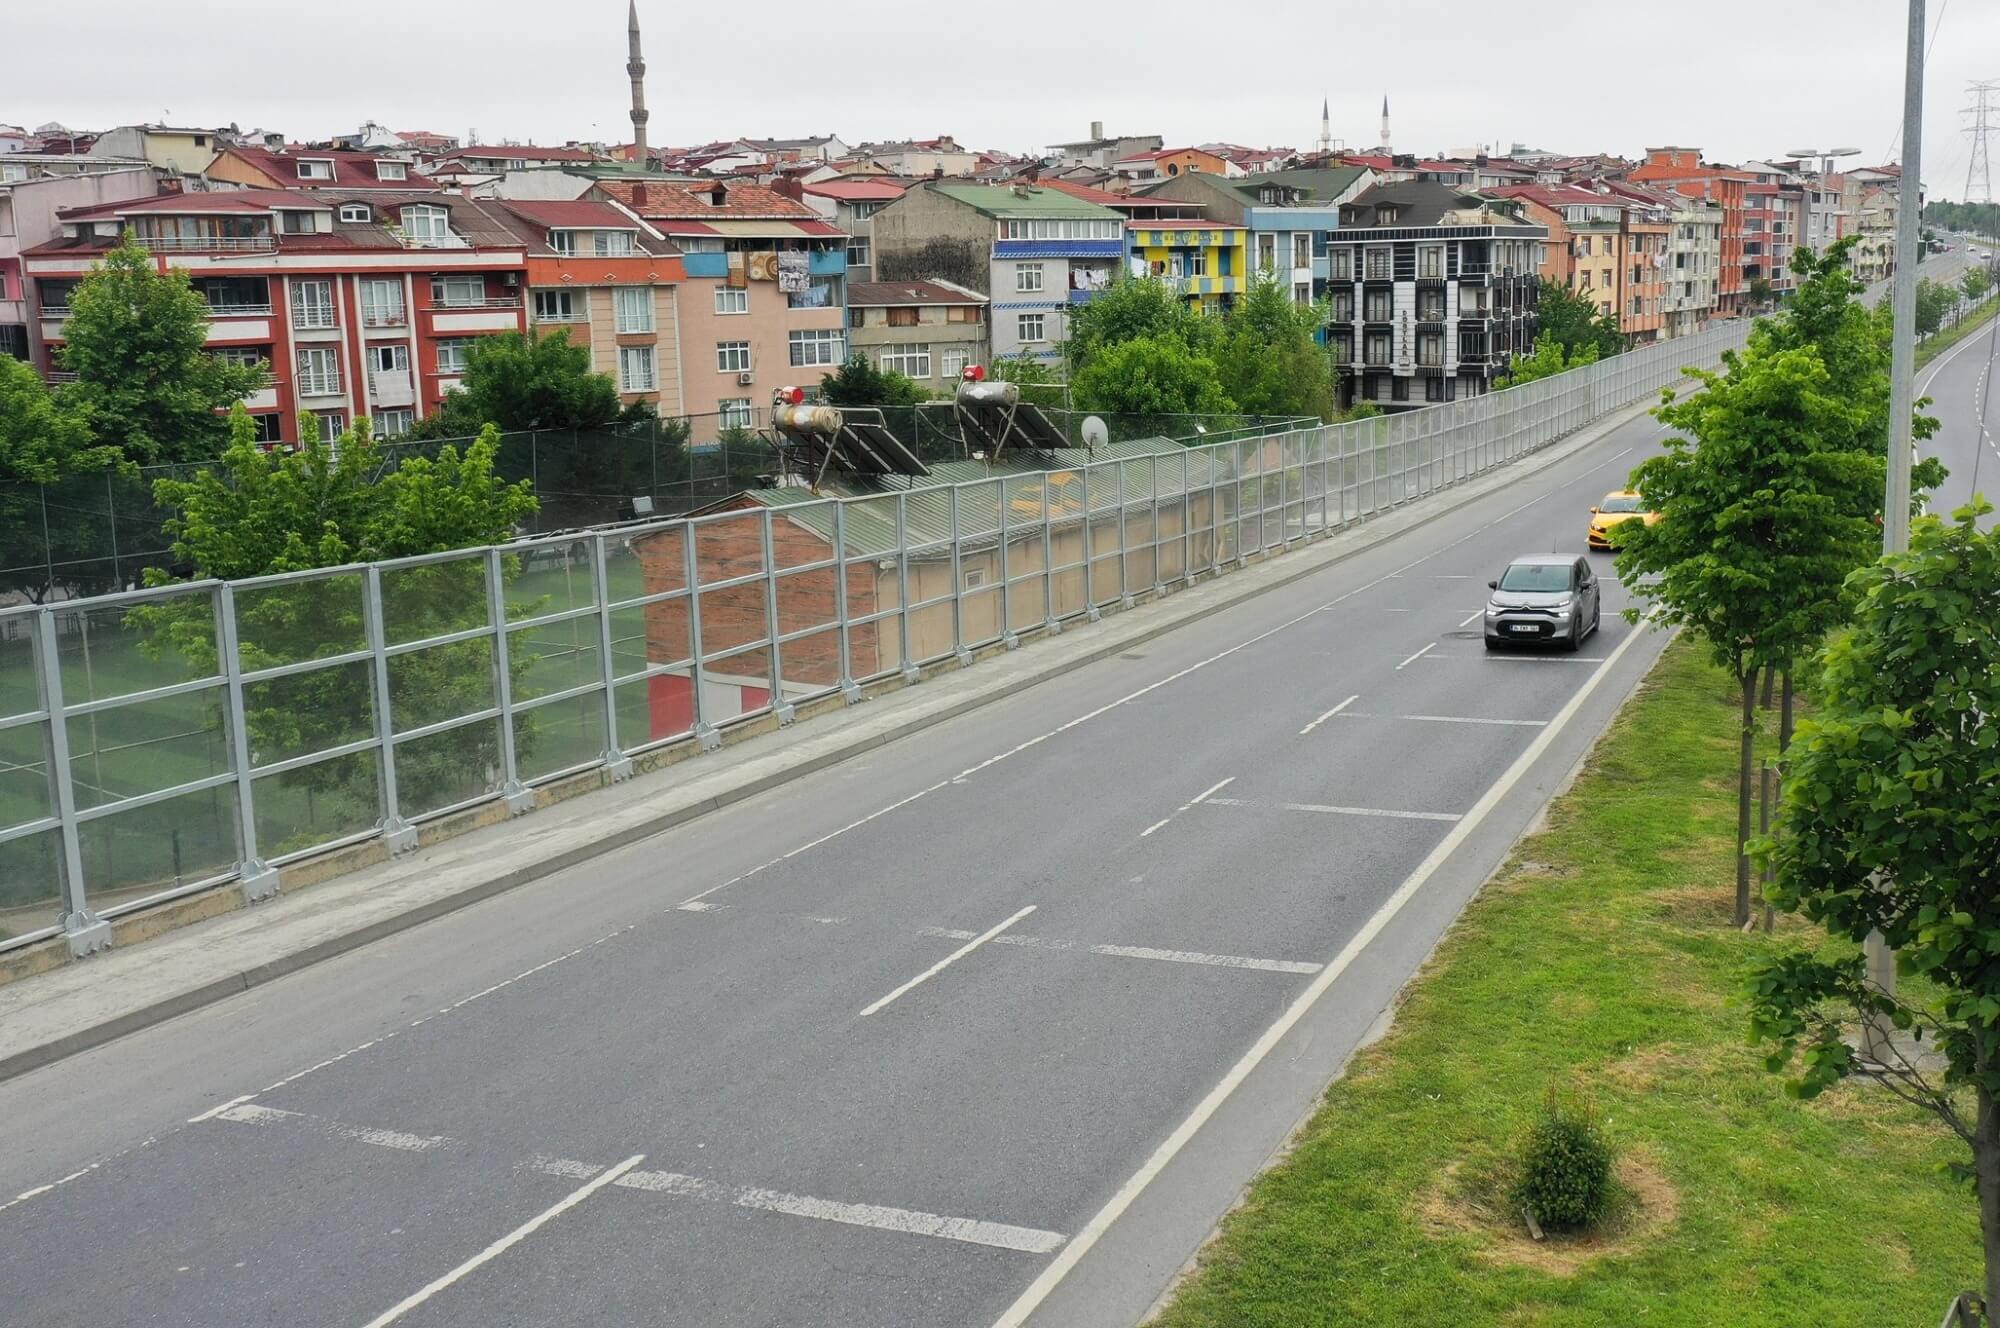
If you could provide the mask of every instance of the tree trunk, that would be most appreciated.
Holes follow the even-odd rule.
[[[1794,688],[1792,671],[1788,667],[1783,674],[1781,718],[1779,736],[1779,751],[1781,757],[1787,752],[1793,731],[1794,707]]]
[[[1755,708],[1757,697],[1757,670],[1753,667],[1741,676],[1741,724],[1739,744],[1739,786],[1736,889],[1734,924],[1740,931],[1750,920],[1750,893],[1751,867],[1746,848],[1752,829],[1752,793],[1755,722]]]
[[[1987,1310],[1987,1322],[1992,1323],[1995,1312],[2000,1310],[2000,1119],[1994,1098],[1986,1088],[1977,1088],[1977,1118],[1974,1134],[1974,1164],[1984,1260],[1984,1294]]]
[[[1760,707],[1767,711],[1771,708],[1774,696],[1774,685],[1776,673],[1776,665],[1767,665],[1763,672]]]

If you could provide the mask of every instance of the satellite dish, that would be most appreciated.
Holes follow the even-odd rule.
[[[1087,449],[1095,450],[1109,444],[1109,432],[1106,423],[1099,417],[1093,415],[1085,418],[1081,425],[1080,434]]]

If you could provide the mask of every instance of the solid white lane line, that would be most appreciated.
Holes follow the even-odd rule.
[[[865,1018],[880,1010],[961,958],[979,948],[1033,912],[1037,906],[1029,904],[1004,921],[971,940],[954,952],[860,1011],[858,1017]]]
[[[1138,946],[1107,944],[1079,945],[1063,939],[1010,934],[996,938],[992,944],[1059,951],[1072,951],[1102,956],[1132,958],[1260,971],[1309,974],[1319,972],[1321,964],[1298,961],[1275,960]],[[918,934],[943,939],[963,939],[973,933],[956,929],[922,928]]]
[[[635,1155],[599,1174],[553,1206],[534,1217],[474,1256],[367,1323],[363,1328],[384,1328],[485,1264],[498,1257],[542,1227],[636,1167],[645,1155]]]
[[[1139,837],[1143,839],[1166,825],[1177,816],[1204,802],[1221,789],[1233,782],[1236,777],[1232,776],[1223,779],[1188,802],[1181,804],[1175,811],[1143,830]]]
[[[1358,699],[1358,694],[1348,697],[1313,720],[1298,732],[1301,736],[1309,734],[1330,719],[1339,714]]]
[[[619,1187],[732,1204],[740,1207],[893,1232],[1043,1255],[1059,1249],[1065,1238],[1056,1232],[880,1205],[843,1202],[753,1187],[730,1186],[701,1178],[668,1172],[633,1171],[615,1180]]]
[[[1232,1095],[1414,897],[1524,778],[1578,713],[1615,664],[1642,634],[1630,632],[1600,669],[1594,671],[1562,709],[1388,899],[1141,1166],[995,1321],[993,1328],[1019,1328]]]
[[[1480,619],[1485,612],[1484,608],[1474,611],[1456,625],[1460,628],[1463,628]]]
[[[1461,655],[1431,655],[1424,657],[1429,661],[1452,662],[1479,660],[1509,662],[1529,662],[1545,664],[1572,664],[1587,663],[1596,664],[1605,662],[1605,657],[1590,657],[1562,654],[1539,654],[1535,655],[1488,653],[1481,656]]]
[[[1385,719],[1403,721],[1530,727],[1544,727],[1548,721],[1524,719],[1509,719],[1422,714],[1391,714],[1360,712],[1348,712],[1346,717],[1356,719]]]
[[[1429,820],[1454,822],[1462,818],[1458,814],[1288,802],[1264,803],[1239,799],[1213,799],[1209,805],[1246,808],[1271,807],[1292,811],[1400,819]]]
[[[1399,671],[1409,664],[1424,656],[1436,647],[1437,642],[1432,642],[1416,652],[1394,667]]]
[[[250,1102],[230,1106],[216,1113],[213,1119],[250,1124],[279,1124],[296,1122],[327,1134],[375,1146],[414,1152],[428,1151],[450,1142],[446,1136],[425,1136],[381,1128],[352,1125],[300,1112],[270,1108]]]

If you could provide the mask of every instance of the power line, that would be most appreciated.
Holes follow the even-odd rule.
[[[1968,84],[1968,90],[1974,97],[1974,104],[1960,112],[1971,119],[1966,131],[1972,141],[1968,159],[1964,202],[1993,203],[1988,145],[1989,135],[1994,127],[1990,118],[1994,109],[1989,103],[1989,97],[2000,91],[2000,81],[1975,81]],[[1975,178],[1978,182],[1979,192],[1977,196],[1973,193]]]

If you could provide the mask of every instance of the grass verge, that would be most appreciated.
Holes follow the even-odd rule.
[[[1468,909],[1407,993],[1389,1037],[1354,1059],[1282,1162],[1258,1180],[1157,1322],[1165,1328],[1269,1328],[1436,1323],[1574,1328],[1618,1324],[1825,1328],[1934,1324],[1952,1294],[1977,1284],[1979,1243],[1973,1198],[1936,1173],[1961,1150],[1930,1118],[1862,1085],[1843,1085],[1810,1104],[1792,1102],[1746,1043],[1741,974],[1767,948],[1806,940],[1805,924],[1782,918],[1775,939],[1732,931],[1735,687],[1686,640],[1674,644],[1548,821]],[[1591,1237],[1532,1241],[1505,1202],[1516,1147],[1551,1079],[1592,1096],[1620,1153],[1620,1203],[1603,1231]]]
[[[1986,322],[2000,311],[2000,295],[1995,295],[1967,311],[1956,325],[1938,332],[1915,349],[1915,367],[1921,369],[1967,337],[1985,329]]]

